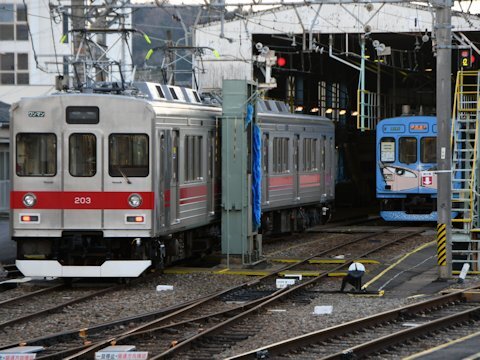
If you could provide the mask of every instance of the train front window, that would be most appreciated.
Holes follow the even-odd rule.
[[[94,134],[84,133],[78,133],[76,134],[72,134],[69,139],[69,171],[72,176],[79,177],[93,177],[96,173],[96,138]]]
[[[399,160],[401,163],[410,164],[417,162],[417,139],[413,137],[401,137],[399,140]]]
[[[47,133],[19,133],[16,137],[16,174],[19,176],[55,176],[57,171],[56,164],[57,155],[56,154],[57,140],[55,134]]]
[[[436,137],[425,137],[421,139],[420,144],[420,158],[422,163],[436,163]]]
[[[380,161],[383,162],[394,162],[395,160],[395,139],[390,137],[385,137],[381,139],[380,146]]]
[[[149,173],[149,142],[147,134],[111,134],[109,137],[109,174],[113,177],[146,177]]]

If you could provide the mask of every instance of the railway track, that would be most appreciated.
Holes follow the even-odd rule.
[[[283,289],[276,289],[274,277],[283,272],[301,267],[315,257],[321,256],[345,246],[356,244],[360,241],[366,241],[372,237],[378,237],[378,233],[363,235],[333,248],[315,254],[296,263],[285,266],[276,271],[241,286],[230,289],[193,303],[158,319],[131,329],[113,335],[106,333],[84,334],[84,338],[88,336],[89,342],[80,344],[83,350],[74,353],[73,346],[61,345],[68,349],[58,350],[51,348],[46,350],[45,354],[39,354],[38,358],[91,359],[95,352],[113,343],[130,345],[135,344],[139,350],[148,349],[152,359],[176,356],[180,358],[203,358],[211,358],[219,352],[220,348],[225,349],[260,330],[247,324],[248,317],[263,309],[268,305],[290,298],[303,298],[307,300],[312,295],[308,293],[308,289],[314,287],[322,279],[327,277],[329,272],[344,269],[355,259],[348,260],[343,264],[338,265],[315,276],[310,279],[299,282],[293,286]],[[356,258],[366,256],[421,232],[421,231],[409,233],[371,248]],[[242,305],[234,306],[224,306],[220,311],[218,304],[224,302],[234,303],[240,301]],[[191,352],[199,343],[207,345],[208,349],[195,350],[192,356]],[[75,349],[79,348],[78,338]],[[216,339],[221,340],[219,345]],[[98,341],[102,336],[104,340]]]
[[[265,357],[279,359],[348,359],[367,358],[378,359],[401,358],[438,345],[449,340],[462,337],[468,334],[477,332],[480,324],[480,303],[476,301],[468,302],[468,295],[472,290],[476,290],[477,296],[479,287],[449,293],[432,299],[333,327],[280,342],[229,358],[239,360]]]
[[[111,286],[106,288],[93,290],[81,289],[74,290],[68,289],[62,284],[42,289],[35,291],[9,299],[0,302],[0,315],[2,319],[7,319],[0,323],[0,329],[12,326],[28,320],[59,311],[67,307],[90,299],[119,289],[122,285]],[[51,296],[51,292],[56,292],[55,296]]]

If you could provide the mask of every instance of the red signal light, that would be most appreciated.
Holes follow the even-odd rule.
[[[464,49],[460,51],[460,67],[465,68],[470,68],[475,59],[471,51],[471,49]]]
[[[280,67],[284,67],[286,64],[286,59],[282,57],[279,57],[277,60],[277,65]]]

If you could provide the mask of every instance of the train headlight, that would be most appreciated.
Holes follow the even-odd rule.
[[[28,193],[24,195],[23,200],[23,204],[27,207],[32,207],[37,203],[37,199],[35,195],[31,193]]]
[[[138,194],[133,194],[129,196],[128,201],[129,205],[134,208],[135,208],[139,207],[142,203],[142,197]]]

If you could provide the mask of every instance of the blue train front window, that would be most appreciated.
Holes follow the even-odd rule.
[[[422,163],[436,163],[436,137],[425,137],[421,139],[420,144],[420,158]]]
[[[383,162],[394,162],[395,160],[395,139],[391,137],[385,137],[381,139],[380,148],[380,161]]]
[[[401,163],[410,164],[417,162],[417,139],[413,137],[401,137],[399,140],[399,160]]]

